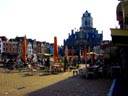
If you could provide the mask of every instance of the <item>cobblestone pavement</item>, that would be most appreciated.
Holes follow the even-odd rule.
[[[107,96],[107,94],[111,85],[112,80],[108,79],[87,79],[79,77],[74,77],[72,76],[72,72],[67,72],[61,73],[54,75],[50,75],[40,76],[37,74],[36,74],[33,76],[25,76],[26,72],[22,72],[18,73],[14,72],[8,73],[0,72],[0,96]]]
[[[110,80],[100,79],[95,80],[97,79],[90,80],[92,79],[78,78],[69,77],[68,79],[61,81],[53,85],[49,86],[45,88],[43,88],[37,91],[31,93],[26,96],[107,96],[111,83],[111,81]]]

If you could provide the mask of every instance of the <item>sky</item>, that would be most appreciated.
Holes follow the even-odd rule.
[[[55,42],[54,41],[54,36],[58,37],[57,38],[58,45],[63,45],[63,40],[68,38],[68,34],[71,33],[71,30],[79,29],[81,26],[81,18],[84,12],[87,10],[90,12],[93,19],[93,27],[97,29],[100,34],[103,30],[103,39],[106,40],[111,40],[111,35],[110,28],[115,28],[119,25],[116,19],[116,8],[119,2],[118,0],[0,0],[0,36],[5,36],[10,39],[10,38],[14,38],[17,36],[21,37],[22,36],[26,35],[27,38],[35,39],[38,41],[45,41],[51,43]]]

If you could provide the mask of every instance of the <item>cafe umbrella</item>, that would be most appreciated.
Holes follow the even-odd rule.
[[[26,62],[27,60],[27,45],[26,34],[23,38],[22,47],[22,58],[23,62]]]
[[[85,57],[86,59],[86,48],[84,48],[82,54],[84,59]]]
[[[66,71],[67,67],[66,69],[68,62],[68,46],[65,46],[65,52],[64,65],[64,71]]]
[[[54,40],[54,63],[57,63],[58,61],[58,48],[57,41],[57,37],[55,35]]]
[[[74,49],[73,45],[71,50],[72,60],[74,57]]]
[[[65,46],[65,56],[68,61],[68,46]]]

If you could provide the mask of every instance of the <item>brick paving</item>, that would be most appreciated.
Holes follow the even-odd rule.
[[[95,79],[91,80],[89,79],[77,78],[69,77],[68,79],[61,81],[53,85],[49,86],[45,88],[43,88],[39,90],[28,94],[27,96],[107,96],[111,83],[111,81],[109,80],[101,79],[93,80]]]
[[[54,75],[50,75],[40,76],[37,74],[33,76],[24,76],[25,72],[21,72],[15,73],[14,72],[10,73],[4,73],[2,70],[0,73],[0,96],[107,96],[108,93],[111,86],[112,80],[108,79],[87,79],[80,77],[74,77],[72,76],[72,72],[67,72],[61,73]]]

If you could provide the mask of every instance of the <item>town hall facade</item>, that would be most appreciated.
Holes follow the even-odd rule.
[[[101,34],[103,33],[99,34],[97,29],[96,31],[96,28],[93,28],[93,18],[91,17],[91,13],[90,13],[86,10],[81,19],[82,23],[80,28],[78,28],[80,29],[76,31],[72,30],[70,35],[70,32],[68,38],[64,40],[64,49],[66,45],[67,46],[69,50],[69,53],[68,53],[70,56],[72,47],[74,48],[75,52],[74,56],[75,55],[79,55],[80,51],[84,49],[85,47],[87,51],[89,47],[92,51],[93,49],[93,47],[97,45],[101,45],[99,44],[101,43],[103,39],[103,34]]]

